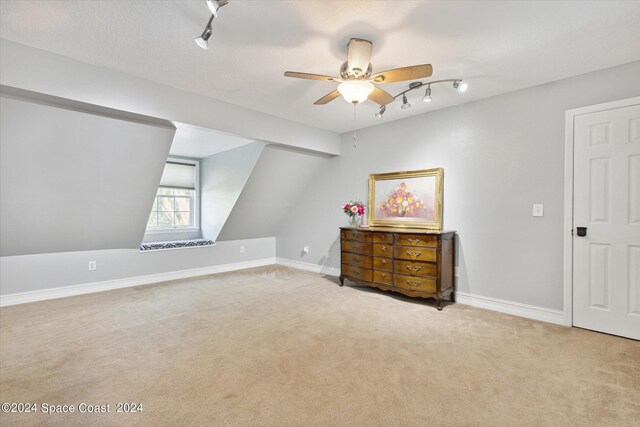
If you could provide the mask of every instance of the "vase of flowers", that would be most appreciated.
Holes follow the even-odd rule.
[[[344,205],[342,208],[344,212],[349,218],[349,225],[352,227],[358,227],[361,219],[364,214],[365,210],[364,205],[361,201],[357,200],[353,201],[353,200]]]

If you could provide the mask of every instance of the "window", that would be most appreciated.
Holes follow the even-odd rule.
[[[150,227],[175,228],[187,227],[194,228],[194,219],[192,213],[194,209],[195,190],[174,189],[161,187],[158,191],[147,226]]]
[[[158,191],[154,200],[147,226],[147,232],[178,231],[182,229],[191,229],[198,228],[198,192],[197,188],[198,180],[198,161],[175,159],[170,159],[165,166]]]

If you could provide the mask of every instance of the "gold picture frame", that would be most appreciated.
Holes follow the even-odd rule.
[[[382,226],[442,230],[443,190],[443,179],[444,171],[441,167],[423,170],[374,174],[369,174],[369,184],[368,217],[370,226]]]

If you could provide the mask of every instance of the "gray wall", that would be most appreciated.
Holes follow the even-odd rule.
[[[138,247],[143,237],[150,209],[175,130],[174,128],[148,124],[69,109],[3,94],[0,100],[0,205],[0,256],[7,256],[57,252]]]
[[[625,65],[442,110],[357,131],[358,148],[353,149],[350,134],[343,134],[341,156],[327,160],[277,234],[277,253],[279,257],[339,268],[338,227],[347,223],[347,219],[340,209],[340,205],[353,198],[367,199],[367,174],[438,167],[444,167],[444,228],[458,230],[459,291],[559,310],[563,308],[562,285],[563,206],[565,110],[640,95],[640,61]],[[534,218],[531,214],[533,203],[544,203],[544,218]],[[311,253],[305,256],[300,253],[303,245],[310,245]]]
[[[273,259],[275,255],[275,237],[268,238],[223,242],[213,246],[142,252],[132,249],[107,250],[57,253],[6,257],[0,257],[0,295],[3,295],[112,280],[201,268],[246,261]],[[88,260],[96,260],[98,270],[88,271]],[[246,252],[240,253],[239,248],[242,244]]]
[[[261,142],[254,142],[238,148],[210,156],[201,160],[200,165],[201,209],[201,229],[203,237],[216,241],[220,233],[254,168],[264,148],[265,144]]]
[[[304,197],[304,193],[310,181],[325,163],[326,157],[309,152],[295,151],[285,147],[273,145],[267,145],[264,150],[227,220],[218,238],[220,240],[229,240],[260,237],[274,236],[284,220],[288,217],[288,213],[295,207],[300,199]]]

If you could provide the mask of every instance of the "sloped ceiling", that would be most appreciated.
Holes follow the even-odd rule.
[[[432,104],[419,103],[421,93],[410,96],[413,107],[407,111],[390,108],[384,120],[388,121],[635,61],[640,59],[640,1],[466,1],[232,0],[214,21],[210,51],[204,51],[196,47],[191,38],[203,32],[209,13],[204,0],[67,1],[1,0],[0,5],[0,37],[96,65],[113,69],[188,91],[328,130],[343,132],[351,128],[351,106],[339,99],[326,106],[313,106],[313,102],[334,89],[336,84],[283,78],[283,71],[290,70],[335,75],[346,56],[346,43],[351,36],[373,40],[373,66],[376,71],[429,62],[434,66],[434,78],[465,77],[472,87],[462,98],[449,88],[434,88]],[[377,108],[371,101],[360,106],[358,126],[365,127],[378,123],[373,115]],[[391,84],[385,86],[395,94],[402,85]]]
[[[238,148],[213,155],[201,160],[200,164],[201,190],[201,223],[202,237],[216,241],[223,227],[242,192],[265,146],[263,142],[257,141]]]
[[[100,109],[88,105],[84,111],[77,110],[78,104],[60,106],[51,96],[34,99],[18,97],[3,92],[0,97],[0,247],[0,256],[7,256],[102,249],[137,248],[142,240],[150,210],[175,131],[171,124],[159,125],[157,120],[134,115],[128,120],[107,111],[104,116],[97,113]]]
[[[302,151],[294,150],[275,145],[267,145],[263,152],[219,235],[218,240],[231,240],[275,236],[280,226],[301,199],[313,177],[318,174],[327,161],[327,157]]]
[[[176,133],[170,151],[170,155],[201,159],[219,153],[240,147],[255,142],[253,140],[213,130],[190,125],[182,123],[174,122],[176,129]]]

